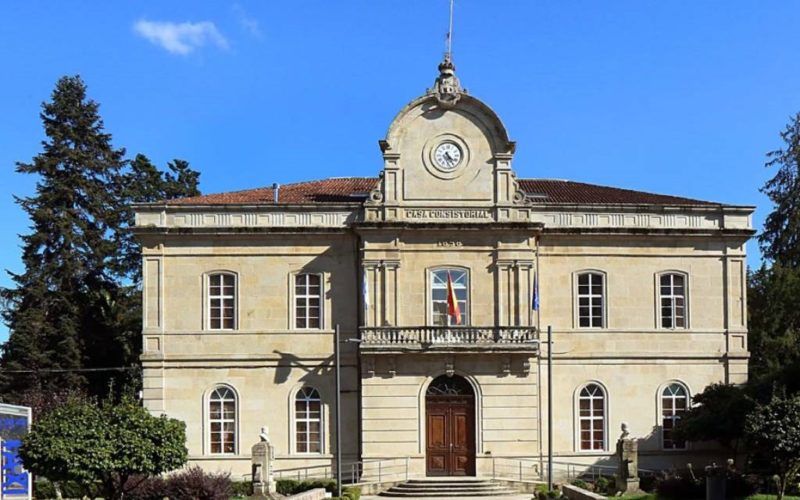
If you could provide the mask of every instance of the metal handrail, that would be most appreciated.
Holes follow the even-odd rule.
[[[350,484],[370,484],[396,480],[406,480],[410,478],[409,467],[409,457],[382,459],[348,462],[342,464],[342,482]],[[317,479],[336,479],[336,468],[332,465],[324,464],[320,465],[289,468],[273,470],[273,478],[278,479],[294,479],[298,480]]]

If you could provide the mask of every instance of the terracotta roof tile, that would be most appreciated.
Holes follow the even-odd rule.
[[[541,179],[519,179],[520,186],[529,195],[532,202],[546,204],[627,204],[650,205],[720,205],[716,203],[686,198],[563,180]],[[282,185],[279,190],[279,204],[350,203],[363,201],[363,197],[378,186],[379,179],[372,177],[352,177],[350,178],[334,178]],[[273,204],[273,189],[269,187],[241,191],[204,195],[167,201],[171,205],[269,204]]]
[[[351,177],[353,178],[334,178],[283,185],[279,187],[279,204],[347,203],[359,202],[363,199],[355,195],[365,195],[377,187],[378,178],[373,178]],[[167,201],[172,205],[206,205],[229,204],[273,204],[274,198],[272,186],[241,191],[204,195]]]
[[[520,187],[531,197],[532,201],[547,204],[611,204],[676,205],[720,205],[716,203],[674,196],[584,183],[564,180],[540,179],[520,179]],[[544,195],[542,199],[537,199],[537,195]]]

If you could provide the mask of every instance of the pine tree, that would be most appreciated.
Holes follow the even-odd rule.
[[[774,177],[767,182],[761,190],[774,204],[774,209],[766,218],[764,230],[758,237],[763,253],[768,259],[788,267],[796,269],[800,268],[800,113],[797,113],[780,136],[786,144],[784,148],[769,153],[768,167],[777,167],[778,171]]]
[[[29,163],[17,163],[17,172],[38,176],[34,196],[15,199],[31,220],[31,233],[22,236],[24,273],[11,275],[16,286],[0,291],[6,303],[4,317],[11,331],[0,360],[0,387],[5,395],[18,395],[29,389],[45,391],[63,387],[83,387],[86,382],[85,376],[72,370],[84,366],[84,339],[81,334],[87,313],[85,306],[91,294],[116,287],[113,277],[106,269],[115,244],[108,237],[118,216],[112,212],[115,205],[115,183],[124,165],[124,150],[114,148],[98,113],[98,104],[87,98],[85,85],[78,76],[60,78],[49,102],[44,102],[41,117],[47,139],[42,143],[44,150]]]
[[[6,400],[17,400],[54,393],[63,388],[74,388],[103,396],[111,386],[118,393],[139,384],[138,359],[141,349],[140,249],[130,230],[134,223],[133,203],[153,202],[198,194],[199,173],[191,169],[187,161],[176,159],[169,163],[166,172],[159,170],[141,153],[131,162],[124,159],[124,149],[114,149],[98,112],[99,105],[87,97],[85,83],[78,76],[61,78],[57,83],[50,102],[43,104],[42,118],[47,139],[43,144],[43,151],[29,163],[18,163],[17,172],[38,176],[35,196],[16,200],[31,219],[31,233],[22,237],[24,273],[12,275],[16,287],[0,290],[0,295],[5,301],[3,315],[11,333],[0,358],[0,392]]]
[[[800,368],[800,308],[796,307],[800,291],[800,112],[793,117],[781,135],[785,144],[784,148],[768,153],[767,167],[778,167],[778,172],[760,189],[774,204],[773,210],[766,218],[763,231],[758,237],[763,254],[769,262],[749,275],[748,300],[751,359],[751,374],[758,378],[780,377],[782,372],[794,372]]]

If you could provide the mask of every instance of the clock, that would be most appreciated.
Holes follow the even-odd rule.
[[[434,160],[436,163],[437,167],[446,172],[452,171],[458,167],[462,160],[463,156],[461,148],[453,142],[445,141],[437,146],[434,152]]]

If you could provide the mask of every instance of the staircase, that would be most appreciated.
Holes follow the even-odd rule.
[[[392,487],[388,490],[380,493],[380,496],[388,497],[407,498],[438,497],[500,497],[518,494],[516,492],[492,480],[488,479],[465,477],[444,477],[438,478],[412,479]]]

